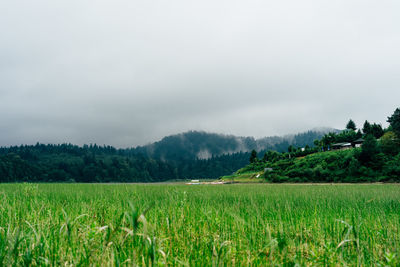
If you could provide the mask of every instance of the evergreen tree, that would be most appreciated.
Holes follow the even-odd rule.
[[[365,139],[362,145],[361,152],[359,158],[361,162],[366,163],[372,162],[375,161],[376,157],[379,152],[379,149],[376,138],[371,134],[368,134],[365,138]]]
[[[326,134],[321,138],[321,142],[324,148],[326,148],[337,141],[336,138],[337,140],[337,134],[331,132],[327,134]]]
[[[263,158],[263,162],[267,162],[268,160],[268,154],[269,153],[265,152]]]
[[[356,139],[362,138],[362,134],[360,130],[358,130],[356,134]]]
[[[250,163],[255,163],[257,160],[257,152],[254,150],[253,149],[251,153],[250,160],[249,159]]]
[[[397,108],[394,112],[389,118],[388,116],[387,122],[389,122],[393,130],[396,134],[399,139],[400,137],[400,108]]]
[[[350,119],[346,126],[346,129],[356,131],[356,125],[353,120]]]
[[[394,156],[395,155],[400,152],[400,147],[396,139],[397,139],[395,133],[391,131],[389,131],[383,135],[380,141],[380,145],[382,150],[385,154],[392,155]]]
[[[372,133],[372,129],[370,123],[366,120],[364,123],[363,128],[362,130],[364,135],[367,135]]]
[[[384,132],[384,131],[381,125],[375,123],[371,125],[371,132],[374,136],[377,139],[381,138],[383,136]]]

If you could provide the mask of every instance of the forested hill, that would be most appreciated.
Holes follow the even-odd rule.
[[[0,182],[17,182],[21,181],[38,182],[146,182],[163,181],[178,178],[175,168],[166,163],[148,158],[141,155],[133,155],[124,150],[118,150],[110,146],[86,145],[82,147],[70,144],[52,145],[37,144],[32,146],[20,146],[0,148]]]
[[[176,162],[200,159],[209,159],[223,155],[242,152],[243,154],[252,150],[263,151],[272,150],[280,152],[286,151],[289,145],[298,147],[313,146],[313,141],[319,139],[325,134],[329,132],[337,132],[339,131],[331,128],[324,128],[319,130],[314,130],[294,135],[288,135],[281,137],[276,136],[257,139],[250,137],[239,137],[231,135],[226,135],[196,131],[191,131],[175,135],[168,136],[157,142],[144,146],[138,147],[130,152],[144,155],[153,158],[171,162]]]
[[[81,147],[70,144],[48,145],[42,144],[7,147],[0,148],[0,182],[32,181],[53,182],[59,181],[94,182],[149,182],[164,181],[174,179],[201,178],[217,178],[223,175],[227,175],[248,164],[251,149],[256,149],[262,153],[267,150],[286,151],[289,145],[304,146],[312,146],[313,140],[320,138],[324,133],[315,131],[284,137],[269,137],[257,140],[250,137],[239,137],[192,131],[185,133],[166,137],[160,141],[150,145],[142,147],[123,149],[119,149],[109,146],[87,145]]]
[[[366,120],[361,128],[357,128],[353,120],[349,120],[344,131],[326,134],[319,140],[315,140],[315,147],[302,149],[291,146],[285,154],[271,151],[264,154],[262,158],[257,158],[257,153],[253,150],[249,165],[239,170],[235,174],[225,178],[230,180],[239,179],[258,178],[263,177],[264,181],[275,182],[400,182],[400,108],[397,108],[391,116],[387,117],[388,127],[384,128],[381,124],[371,123]]]

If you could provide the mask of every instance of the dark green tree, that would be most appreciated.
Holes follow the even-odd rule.
[[[263,162],[267,162],[268,160],[268,154],[269,153],[265,152],[263,158]]]
[[[350,119],[346,126],[346,129],[356,131],[356,125],[353,120]]]
[[[379,149],[378,144],[376,138],[371,134],[369,134],[366,136],[361,148],[361,152],[359,158],[362,163],[369,163],[375,161],[376,157],[379,152]]]
[[[387,122],[391,123],[390,124],[390,125],[397,136],[399,139],[400,137],[400,108],[397,108],[394,112],[389,118],[388,116]]]
[[[362,138],[362,134],[360,130],[358,130],[356,134],[356,139]]]
[[[291,153],[296,151],[296,148],[292,145],[291,144],[288,148],[288,152]]]
[[[324,135],[321,139],[321,143],[322,145],[325,149],[333,143],[335,143],[337,138],[337,134],[331,132],[329,133]]]
[[[338,134],[336,134],[335,138],[335,142],[351,142],[357,139],[357,133],[355,131],[351,130],[345,130]]]
[[[254,163],[257,162],[257,152],[254,150],[253,149],[251,153],[250,160],[249,159],[250,163]]]
[[[372,133],[372,131],[371,124],[366,120],[364,123],[363,128],[362,130],[364,135],[367,135]]]
[[[391,131],[389,131],[383,135],[380,141],[380,144],[382,151],[386,154],[395,156],[400,150],[400,146],[398,144],[398,142],[395,133]]]
[[[384,133],[384,131],[381,125],[375,123],[371,125],[371,132],[374,136],[374,137],[378,139],[382,137]]]

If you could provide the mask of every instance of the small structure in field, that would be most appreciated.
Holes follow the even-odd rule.
[[[216,181],[208,182],[202,181],[204,182],[200,182],[200,180],[190,180],[192,181],[185,184],[188,185],[220,185],[227,184],[228,182],[220,180]]]
[[[215,185],[220,185],[228,183],[224,181],[213,181],[215,182],[210,182],[210,184]]]
[[[191,182],[185,184],[190,185],[199,185],[200,184],[200,180],[191,180]]]

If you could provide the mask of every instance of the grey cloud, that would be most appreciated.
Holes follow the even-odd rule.
[[[400,65],[399,1],[393,1],[296,1],[158,1],[31,1],[5,0],[0,5],[0,145],[42,142],[60,142],[109,144],[124,147],[144,144],[161,138],[165,135],[193,129],[240,135],[265,136],[293,133],[321,126],[343,127],[350,117],[359,125],[366,119],[386,125],[385,119],[399,105]]]

